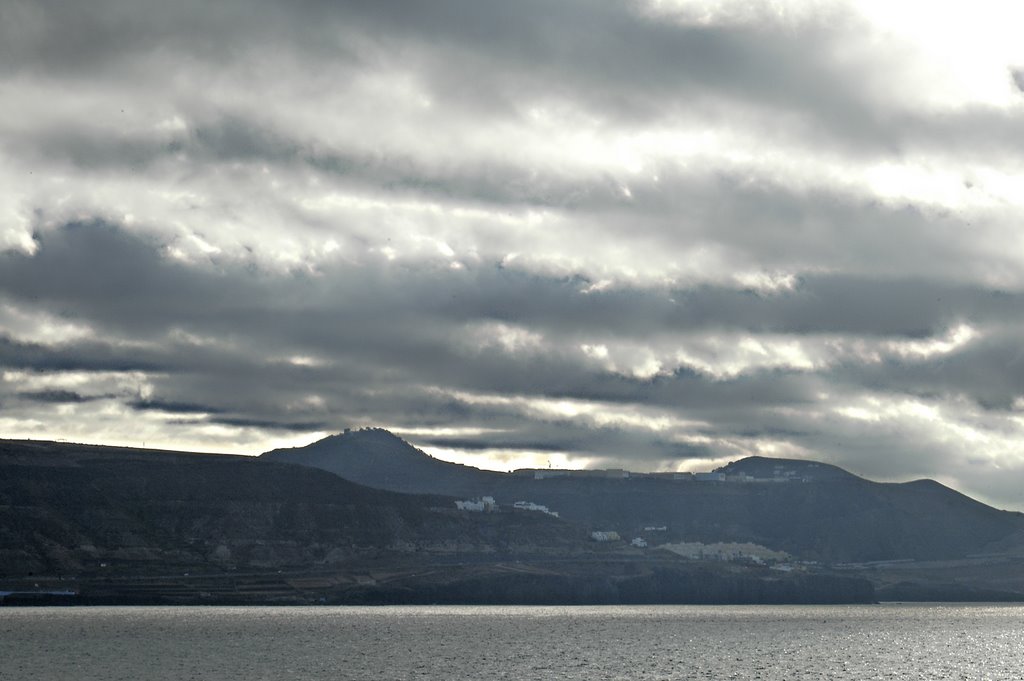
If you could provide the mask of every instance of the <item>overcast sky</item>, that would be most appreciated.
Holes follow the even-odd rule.
[[[308,443],[346,427],[385,426],[439,457],[502,470],[530,465],[701,471],[750,454],[818,459],[882,481],[931,477],[1001,507],[1024,510],[1024,80],[1024,6],[985,0],[966,3],[529,0],[209,2],[0,0],[0,436],[246,453]]]

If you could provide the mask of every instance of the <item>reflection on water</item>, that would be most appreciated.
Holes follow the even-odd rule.
[[[38,679],[220,679],[581,679],[872,679],[895,678],[966,679],[1020,679],[1024,665],[1024,606],[881,605],[877,606],[765,606],[461,607],[295,608],[129,607],[0,609],[0,680],[27,681]]]

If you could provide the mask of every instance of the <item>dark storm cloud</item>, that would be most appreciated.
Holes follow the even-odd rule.
[[[866,337],[929,338],[957,320],[988,326],[1020,314],[1020,296],[972,287],[903,280],[885,282],[820,276],[802,281],[795,289],[769,295],[704,287],[690,291],[633,289],[583,292],[585,281],[534,277],[493,266],[470,272],[353,267],[340,263],[317,276],[262,273],[235,265],[189,265],[167,258],[155,242],[112,225],[89,222],[42,234],[35,255],[7,253],[0,268],[0,290],[7,299],[76,317],[112,341],[86,340],[47,346],[4,339],[2,365],[33,370],[142,371],[154,373],[155,396],[126,398],[131,409],[207,414],[211,423],[298,430],[353,418],[439,424],[456,417],[483,424],[527,425],[507,409],[460,403],[426,388],[440,386],[463,391],[675,409],[704,419],[736,437],[787,435],[799,441],[808,429],[759,412],[777,407],[814,408],[819,392],[834,384],[893,393],[961,395],[1006,406],[1024,385],[1006,365],[1020,359],[1005,341],[997,353],[980,347],[914,363],[848,363],[826,374],[804,370],[751,370],[731,378],[712,377],[686,366],[646,379],[611,373],[588,362],[575,347],[592,333],[610,340],[726,328],[752,332],[857,334]],[[611,456],[669,460],[673,444],[599,428],[570,431],[537,423],[508,437],[504,446],[586,451]],[[513,322],[541,334],[554,345],[540,352],[509,352],[499,345],[459,343],[473,323]],[[280,418],[282,407],[312,394],[320,401],[304,409],[323,412],[320,420]],[[203,346],[167,339],[176,330],[220,341]],[[323,366],[292,365],[287,357],[311,355]],[[502,447],[504,439],[496,436],[465,447]]]
[[[69,390],[40,390],[38,391],[28,391],[16,393],[19,398],[38,402],[49,403],[81,403],[103,398],[100,396],[88,396]]]
[[[235,427],[264,429],[269,430],[282,430],[303,433],[313,432],[331,428],[333,424],[321,421],[295,421],[291,422],[267,419],[215,417],[212,422]]]
[[[688,331],[704,329],[736,329],[760,332],[807,334],[833,333],[924,338],[940,333],[955,323],[967,320],[988,321],[1024,314],[1024,301],[1018,294],[935,280],[896,279],[882,280],[846,275],[803,277],[792,289],[769,293],[705,285],[690,289],[620,289],[584,293],[587,282],[543,279],[519,273],[499,271],[481,273],[475,288],[462,289],[444,311],[452,319],[459,315],[533,324],[565,332],[600,333],[643,336],[662,331]]]
[[[769,293],[703,285],[692,289],[632,288],[589,291],[587,279],[544,277],[489,264],[455,272],[444,268],[337,262],[314,274],[265,272],[232,261],[191,264],[174,261],[151,238],[102,222],[72,224],[38,236],[38,250],[33,256],[11,251],[0,255],[0,292],[15,301],[43,305],[50,311],[151,340],[179,327],[192,333],[232,339],[241,344],[279,343],[281,351],[328,351],[342,340],[346,350],[365,344],[365,352],[449,341],[450,330],[471,322],[504,322],[566,337],[645,337],[659,333],[715,329],[800,334],[845,334],[923,338],[940,335],[956,322],[989,323],[1022,315],[1024,304],[1020,294],[934,280],[898,279],[882,280],[843,275],[802,277],[792,288]],[[408,333],[389,332],[404,327]]]
[[[836,369],[837,378],[844,380],[854,379],[862,385],[884,393],[902,392],[923,397],[954,395],[965,397],[986,410],[1009,411],[1015,409],[1015,403],[1024,397],[1024,350],[1021,327],[1016,324],[1012,327],[1000,329],[956,352],[940,358],[918,361],[893,359],[871,367],[855,366]],[[1022,319],[1019,312],[1010,317],[1015,320]]]
[[[106,343],[90,341],[54,346],[19,341],[0,334],[0,366],[8,368],[25,369],[36,371],[90,371],[94,372],[159,371],[166,368],[152,353],[138,351],[126,353]]]
[[[784,182],[724,173],[698,177],[669,169],[655,182],[637,182],[631,189],[636,206],[620,200],[617,205],[578,206],[606,235],[636,239],[642,245],[644,239],[684,252],[695,243],[713,243],[731,256],[738,267],[755,265],[771,270],[810,272],[823,267],[833,272],[857,274],[878,273],[889,279],[900,276],[975,281],[981,276],[978,265],[1016,268],[1009,254],[992,252],[986,237],[991,233],[983,216],[974,222],[958,212],[923,208],[909,201],[894,203],[835,189],[788,186]]]
[[[141,411],[158,411],[175,414],[204,413],[216,414],[221,412],[221,410],[210,406],[196,403],[177,402],[158,400],[146,400],[138,399],[127,403],[131,408]]]
[[[259,395],[264,377],[279,385],[288,377],[295,389],[338,379],[375,384],[446,385],[463,389],[668,406],[704,411],[755,404],[809,403],[821,382],[801,371],[767,371],[722,381],[687,368],[645,380],[604,372],[587,365],[572,346],[594,334],[608,340],[720,328],[785,333],[832,333],[927,338],[962,320],[985,326],[1020,314],[1021,298],[1008,293],[914,281],[810,280],[792,291],[769,295],[705,288],[692,291],[614,291],[583,293],[580,281],[548,280],[495,268],[473,273],[399,272],[392,278],[379,269],[343,268],[318,277],[270,275],[210,266],[194,268],[161,257],[155,244],[112,226],[74,225],[43,237],[36,256],[6,254],[0,273],[0,290],[12,300],[44,306],[61,315],[73,314],[101,330],[163,345],[109,345],[94,340],[52,347],[3,340],[3,365],[40,370],[158,371],[196,376],[194,386],[239,408],[238,385],[252,383],[241,395]],[[835,373],[847,382],[888,390],[931,385],[936,393],[966,392],[982,402],[1008,404],[1017,393],[1003,354],[975,352],[942,359],[939,370],[926,363],[913,365],[921,377],[898,365],[880,369],[857,364]],[[521,324],[557,340],[568,337],[571,346],[517,355],[493,346],[474,348],[455,344],[467,323],[497,321]],[[231,341],[235,348],[168,343],[166,335],[176,329]],[[331,365],[317,368],[288,365],[283,358],[303,353],[325,358]],[[207,385],[209,374],[218,377],[224,386]],[[218,412],[218,404],[202,402],[204,411]]]
[[[56,314],[89,318],[116,328],[145,327],[194,314],[192,301],[205,297],[209,308],[227,307],[233,288],[231,280],[219,281],[223,286],[203,286],[201,277],[191,276],[183,267],[175,267],[162,257],[156,244],[152,239],[136,234],[129,234],[99,222],[70,224],[43,242],[37,258],[14,252],[0,253],[0,290],[11,293],[27,301],[46,302]]]

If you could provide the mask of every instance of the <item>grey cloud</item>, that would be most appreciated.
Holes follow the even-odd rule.
[[[938,455],[900,443],[905,431],[878,432],[871,438],[839,421],[821,420],[821,392],[954,396],[967,395],[1005,407],[1021,383],[1013,371],[1016,331],[1000,321],[1018,316],[1020,300],[1017,294],[955,284],[912,280],[876,281],[851,277],[805,277],[794,290],[768,295],[710,287],[685,290],[608,289],[585,293],[586,280],[545,278],[494,266],[467,271],[339,265],[316,276],[259,272],[234,263],[187,265],[164,257],[158,242],[107,224],[88,223],[40,233],[36,255],[4,254],[0,268],[0,292],[12,305],[26,304],[86,323],[106,338],[47,345],[4,338],[0,346],[0,365],[32,371],[142,371],[153,392],[149,398],[122,395],[126,407],[171,415],[208,414],[203,420],[177,419],[169,427],[210,423],[280,432],[334,431],[345,425],[477,425],[509,433],[481,438],[423,438],[417,443],[487,449],[569,451],[615,465],[665,469],[681,458],[714,458],[737,453],[721,445],[689,446],[636,430],[586,426],[526,414],[514,405],[475,404],[452,398],[448,390],[549,399],[571,399],[672,411],[708,424],[686,434],[712,440],[780,440],[798,445],[875,476],[922,470]],[[836,333],[885,338],[927,338],[956,321],[969,321],[994,338],[929,361],[879,364],[849,363],[827,371],[757,370],[719,380],[686,367],[647,380],[612,374],[587,362],[574,348],[582,337],[637,338],[723,328],[790,334]],[[540,333],[553,345],[537,352],[459,342],[469,324],[498,320]],[[204,345],[170,339],[178,329],[206,340]],[[287,357],[311,355],[322,365],[291,364]]]
[[[808,280],[794,292],[768,296],[718,289],[675,291],[611,290],[584,294],[579,280],[550,280],[493,267],[470,273],[401,270],[394,278],[376,268],[343,269],[318,277],[261,274],[242,269],[186,266],[161,257],[157,244],[116,228],[96,223],[74,225],[42,236],[36,256],[7,254],[0,276],[0,289],[15,301],[28,302],[79,318],[140,345],[91,341],[51,347],[5,340],[4,365],[37,369],[137,370],[169,372],[183,394],[156,400],[152,405],[194,404],[188,394],[220,396],[231,409],[272,409],[272,390],[316,391],[338,381],[383,385],[447,385],[465,390],[679,407],[700,412],[758,404],[807,404],[820,389],[819,380],[806,372],[766,371],[718,381],[689,369],[644,380],[606,373],[586,364],[577,352],[555,346],[542,353],[511,353],[493,346],[475,348],[454,342],[466,324],[493,319],[524,326],[558,341],[567,337],[571,345],[590,334],[624,338],[721,328],[788,333],[832,332],[924,338],[956,319],[992,320],[1018,310],[1019,300],[1011,295],[910,281]],[[194,346],[166,340],[177,329],[220,340],[213,346]],[[325,367],[292,366],[282,359],[307,354],[327,360]],[[200,400],[201,410],[218,413],[224,406]]]
[[[182,167],[198,164],[208,166],[240,162],[262,162],[277,165],[294,162],[302,151],[299,144],[258,123],[235,115],[223,113],[194,121],[189,129],[165,133],[150,129],[122,130],[116,124],[116,115],[105,121],[83,121],[73,128],[63,124],[37,127],[30,132],[9,141],[7,148],[25,158],[58,167],[69,165],[79,170],[94,172],[158,172],[157,164],[169,163]]]
[[[603,244],[618,244],[628,235],[625,248],[615,249],[636,266],[677,250],[682,254],[700,243],[719,249],[726,263],[739,270],[760,268],[788,272],[822,269],[876,276],[977,281],[995,272],[1018,273],[1014,252],[993,249],[990,242],[1004,225],[997,219],[924,211],[912,205],[893,206],[868,198],[821,189],[809,190],[768,182],[753,182],[743,175],[684,173],[673,167],[657,168],[658,181],[643,176],[629,181],[633,200],[625,200],[618,180],[600,175],[570,177],[563,171],[528,168],[514,163],[468,157],[454,165],[436,164],[412,156],[328,148],[282,133],[245,118],[218,115],[172,142],[142,139],[130,140],[70,131],[43,132],[12,145],[24,155],[50,154],[52,164],[65,160],[90,170],[121,165],[148,168],[167,158],[194,173],[200,167],[216,175],[218,167],[239,163],[270,166],[298,177],[305,168],[326,175],[333,189],[380,201],[411,197],[452,207],[480,205],[492,210],[550,209],[590,235],[583,252],[604,258]],[[513,228],[504,230],[484,216],[487,233],[465,245],[495,259],[519,247],[524,236]],[[311,228],[320,239],[345,229],[290,204],[286,193],[277,199],[284,217]],[[393,226],[359,225],[355,232],[389,234]],[[556,237],[553,244],[570,252],[572,245]],[[258,248],[262,232],[253,232],[250,247]],[[945,138],[958,139],[964,136],[947,131]],[[250,185],[247,191],[264,191],[260,185]],[[156,174],[173,183],[165,170]],[[972,126],[989,131],[993,125]]]
[[[158,173],[157,165],[163,163],[182,168],[213,168],[237,163],[266,165],[289,173],[311,168],[343,186],[371,194],[440,196],[484,203],[508,203],[517,200],[535,205],[545,203],[544,194],[536,187],[522,187],[523,180],[532,174],[516,165],[467,161],[464,167],[452,168],[436,167],[410,156],[371,154],[358,150],[332,149],[236,115],[228,114],[192,121],[188,129],[176,132],[167,139],[150,131],[127,133],[114,129],[104,130],[60,126],[38,129],[9,143],[8,148],[25,158],[57,166],[69,165],[85,171],[147,170]],[[558,195],[572,192],[564,178],[549,178],[544,184],[563,184],[548,202],[555,205]]]
[[[211,421],[224,425],[248,428],[256,428],[268,430],[281,430],[305,433],[319,431],[333,426],[334,424],[321,421],[297,421],[289,422],[285,421],[244,418],[216,417]]]
[[[973,104],[954,111],[904,114],[893,121],[894,134],[899,134],[905,152],[917,151],[934,156],[943,157],[949,162],[964,164],[971,162],[985,164],[991,163],[994,159],[1012,162],[1012,157],[1019,153],[1024,129],[1024,124],[1014,111],[980,104]],[[1015,78],[1013,87],[1019,87]]]
[[[325,265],[319,275],[265,273],[231,262],[189,265],[166,258],[155,241],[103,223],[82,223],[39,234],[39,251],[33,256],[12,252],[0,256],[0,291],[13,300],[41,305],[55,314],[99,324],[139,340],[162,340],[176,328],[259,348],[261,343],[277,344],[281,352],[331,353],[331,348],[356,348],[383,356],[399,348],[449,346],[452,330],[470,323],[498,321],[572,339],[647,338],[652,334],[728,329],[758,333],[807,334],[848,334],[883,337],[924,338],[943,334],[952,325],[963,322],[990,324],[1021,314],[1024,301],[1015,293],[935,280],[869,278],[853,276],[804,276],[793,289],[769,294],[703,285],[692,289],[616,288],[587,292],[589,281],[578,278],[547,278],[498,266],[483,265],[458,272],[434,267],[381,266],[374,263]],[[482,347],[477,355],[485,362],[489,351]]]
[[[75,371],[79,370],[96,372],[105,371],[158,371],[165,368],[159,361],[145,353],[131,353],[135,356],[127,356],[108,344],[93,342],[84,342],[73,345],[48,346],[42,344],[17,341],[8,336],[0,335],[0,366],[9,368],[26,369],[37,371]]]
[[[1024,92],[1024,70],[1018,69],[1011,69],[1010,73],[1013,83],[1018,90]]]
[[[188,83],[191,69],[243,67],[233,74],[240,90],[250,91],[270,77],[244,66],[262,53],[278,52],[280,69],[310,60],[342,81],[372,69],[404,70],[420,80],[453,121],[518,120],[534,103],[567,102],[613,125],[643,126],[655,122],[723,120],[767,134],[833,146],[852,156],[899,157],[917,147],[956,155],[1003,152],[1020,138],[1020,121],[996,109],[976,106],[960,112],[939,114],[892,105],[877,93],[900,88],[883,54],[843,47],[863,45],[871,28],[849,11],[842,10],[793,26],[764,13],[756,20],[732,24],[688,25],[646,17],[635,4],[578,0],[504,4],[449,0],[441,2],[240,3],[144,3],[107,0],[85,10],[54,2],[7,2],[0,55],[7,68],[99,77],[109,68],[111,79],[139,90],[151,87],[137,70]],[[98,161],[137,163],[160,150],[158,143],[124,141],[99,148],[72,133],[54,136],[53,145]],[[201,143],[232,153],[254,153],[257,148],[244,129],[231,126],[200,131]],[[191,109],[187,86],[170,99],[171,108]],[[874,54],[856,61],[850,53]],[[142,62],[136,70],[125,68],[132,61]],[[121,109],[112,102],[111,116]],[[272,109],[288,105],[271,101]],[[295,72],[293,79],[312,78]]]
[[[175,414],[204,413],[218,414],[222,412],[221,409],[198,403],[178,402],[159,400],[146,400],[141,399],[128,402],[129,406],[136,410],[143,411],[158,411]]]
[[[801,118],[811,114],[804,131],[841,126],[846,133],[869,130],[874,138],[884,134],[870,103],[852,84],[865,79],[868,72],[844,65],[833,54],[837,36],[864,29],[853,16],[840,14],[796,29],[775,23],[766,15],[755,22],[731,25],[690,25],[652,20],[628,5],[612,2],[526,2],[498,8],[490,4],[455,0],[439,3],[381,3],[353,5],[344,9],[365,23],[386,44],[394,37],[421,45],[426,76],[435,90],[452,99],[472,100],[475,105],[515,107],[517,98],[573,97],[606,116],[614,112],[629,119],[648,120],[714,104],[714,98],[741,100]]]
[[[570,224],[591,236],[581,248],[585,255],[604,257],[603,244],[617,244],[629,235],[624,247],[614,249],[631,265],[639,267],[650,257],[662,259],[677,250],[684,255],[697,244],[719,249],[726,263],[740,270],[759,268],[787,272],[825,269],[836,272],[870,272],[873,276],[946,279],[953,273],[964,281],[976,281],[994,271],[1016,272],[1013,252],[993,250],[990,241],[1000,224],[973,224],[958,215],[938,215],[909,206],[887,206],[872,200],[823,191],[794,190],[780,185],[752,183],[742,177],[685,175],[667,168],[658,183],[649,180],[631,183],[636,202],[624,201],[619,184],[607,178],[571,178],[508,166],[470,163],[456,169],[436,169],[403,158],[352,156],[303,148],[301,144],[234,119],[208,127],[211,136],[241,137],[239,142],[217,142],[218,150],[195,147],[196,163],[205,164],[204,153],[219,163],[255,153],[268,162],[292,166],[328,168],[337,176],[334,187],[382,201],[408,196],[458,205],[483,204],[515,211],[525,207],[553,208],[557,215],[572,215]],[[496,259],[518,248],[528,235],[494,225],[494,219],[480,218],[492,234],[468,241],[467,246]],[[283,215],[317,223],[321,239],[346,227],[301,214],[303,209],[291,206]],[[556,236],[551,245],[571,253],[573,245]],[[256,232],[246,240],[257,249],[262,232]],[[384,224],[376,234],[390,234],[395,227]],[[356,226],[372,235],[375,224]],[[249,186],[249,191],[264,191],[261,186]]]
[[[623,462],[642,460],[644,465],[670,469],[682,459],[711,459],[717,454],[710,448],[672,441],[653,433],[606,427],[581,427],[566,420],[531,424],[527,432],[520,432],[514,428],[490,433],[485,437],[464,436],[415,438],[420,445],[471,451],[501,449],[514,451],[521,450],[543,452],[572,452],[590,456],[599,460]]]
[[[438,437],[416,438],[422,445],[426,445],[444,448],[451,448],[470,451],[500,448],[507,448],[513,450],[531,450],[545,452],[554,452],[566,449],[577,451],[581,450],[578,441],[553,442],[548,440],[533,440],[499,437],[480,439],[465,437]]]
[[[855,382],[882,392],[898,392],[926,397],[941,395],[953,395],[967,398],[984,409],[1005,411],[1014,409],[1016,400],[1024,397],[1024,334],[1019,326],[991,330],[986,337],[974,341],[953,353],[916,361],[891,359],[881,364],[866,366],[853,365],[836,369],[836,379]]]
[[[568,99],[582,102],[585,107],[639,122],[704,107],[713,113],[720,100],[747,103],[803,122],[804,133],[822,129],[879,140],[888,145],[883,111],[855,86],[872,75],[865,65],[849,66],[835,56],[837,42],[856,39],[865,29],[851,14],[840,14],[793,29],[763,16],[757,21],[731,25],[689,25],[649,19],[629,4],[575,0],[505,4],[469,2],[300,3],[287,8],[276,3],[134,3],[109,0],[86,10],[55,3],[13,3],[8,7],[3,56],[7,67],[81,74],[109,68],[124,71],[127,60],[144,58],[157,73],[175,58],[224,64],[251,57],[258,50],[277,50],[290,57],[315,59],[336,69],[352,64],[397,66],[418,74],[438,97],[461,107],[498,112],[517,112],[523,99]]]
[[[923,202],[884,200],[848,177],[883,161],[948,171],[981,163],[981,174],[1010,165],[1023,130],[1014,113],[975,103],[937,114],[894,92],[909,83],[898,45],[880,38],[877,49],[858,52],[874,31],[844,10],[796,25],[775,19],[702,25],[656,21],[631,4],[577,0],[507,3],[443,0],[438,2],[154,3],[105,0],[82,7],[46,1],[0,4],[0,85],[24,92],[1,125],[5,179],[22,185],[0,200],[0,236],[34,214],[36,253],[0,252],[0,364],[14,377],[0,384],[7,420],[83,424],[112,406],[168,432],[198,432],[211,423],[233,431],[297,435],[349,425],[466,426],[486,435],[421,438],[417,442],[467,450],[565,451],[618,465],[670,466],[681,458],[720,458],[770,443],[878,476],[922,476],[941,469],[980,488],[994,476],[980,457],[910,419],[856,421],[836,408],[873,398],[962,406],[987,434],[1010,439],[1020,387],[1021,291],[978,282],[1019,281],[1019,256],[1011,246],[1013,208],[940,210]],[[821,368],[748,367],[737,374],[708,372],[675,357],[693,339],[726,344],[777,336],[794,343],[851,345],[940,338],[959,324],[970,324],[979,337],[947,353],[916,360],[845,355]],[[535,109],[580,122],[595,137],[612,142],[662,126],[681,132],[715,131],[761,141],[749,163],[731,163],[728,149],[713,145],[706,159],[676,159],[670,148],[636,173],[572,157],[576,147],[541,153],[509,147],[544,136]],[[657,434],[641,426],[614,428],[533,407],[558,400],[585,400],[610,416],[624,410],[673,415],[696,424]],[[655,350],[667,364],[649,379],[616,372],[579,349],[582,344]],[[393,262],[367,252],[401,237],[449,242],[460,262],[405,256]],[[315,251],[335,239],[340,252],[297,261],[288,272],[259,259],[293,239]],[[751,271],[793,275],[793,288],[769,292],[722,284]],[[840,178],[799,178],[819,167],[782,167],[822,151]],[[317,199],[331,194],[374,209],[317,213]],[[51,338],[50,318],[82,326],[70,339]],[[205,237],[222,251],[185,248],[190,236]]]
[[[213,5],[192,0],[170,4],[155,2],[132,3],[121,0],[102,0],[87,7],[48,0],[30,2],[11,0],[2,7],[2,53],[6,68],[32,72],[40,70],[75,75],[92,74],[98,69],[124,69],[126,57],[159,56],[169,53],[198,59],[221,60],[237,57],[239,50],[285,44],[297,47],[310,46],[329,36],[331,30],[316,31],[316,17],[287,11],[285,7],[275,2],[246,3],[229,1]],[[333,40],[335,52],[344,54]]]
[[[45,303],[53,313],[71,318],[90,318],[114,328],[126,330],[170,330],[178,320],[208,317],[209,324],[231,311],[240,314],[245,301],[266,299],[266,282],[258,273],[247,275],[241,268],[238,279],[219,275],[215,264],[192,268],[174,264],[161,253],[161,247],[154,237],[125,231],[100,221],[67,224],[56,232],[36,234],[40,248],[35,257],[16,252],[0,253],[0,291],[9,292],[26,301]]]
[[[37,391],[24,391],[16,393],[19,398],[38,402],[59,404],[64,403],[81,403],[104,398],[104,396],[87,396],[74,391],[66,390],[39,390]]]
[[[740,175],[717,174],[707,177],[681,174],[669,168],[656,183],[637,183],[632,190],[637,209],[625,204],[598,207],[587,215],[609,235],[629,234],[684,253],[696,243],[711,244],[723,249],[736,269],[756,267],[787,272],[811,272],[822,269],[838,273],[871,273],[889,279],[898,277],[979,280],[982,273],[973,267],[1012,267],[1008,259],[1001,261],[1002,254],[989,252],[985,237],[999,231],[983,221],[974,225],[958,213],[925,210],[910,203],[894,204],[835,190],[793,187],[769,180],[756,180]]]

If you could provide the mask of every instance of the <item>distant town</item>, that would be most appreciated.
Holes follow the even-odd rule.
[[[751,475],[747,473],[718,470],[706,472],[661,472],[643,473],[633,472],[623,469],[574,469],[530,468],[516,469],[511,473],[516,476],[531,478],[537,480],[553,478],[605,478],[609,479],[652,478],[682,481],[752,483],[773,483],[808,482],[814,478],[803,471],[798,471],[781,464],[772,467],[770,475]]]
[[[688,482],[757,483],[775,484],[782,483],[806,483],[814,480],[813,471],[817,464],[810,462],[803,466],[804,470],[798,470],[784,463],[774,464],[754,474],[732,470],[728,466],[708,472],[669,472],[637,473],[622,469],[577,469],[527,468],[514,470],[511,475],[536,480],[567,478],[572,479],[614,479],[649,478]],[[696,560],[712,560],[770,565],[779,570],[788,571],[794,568],[789,553],[769,549],[761,545],[748,542],[717,542],[709,544],[698,542],[658,542],[655,547],[669,551],[681,557]],[[456,508],[462,511],[482,513],[499,511],[500,507],[493,496],[483,496],[478,498],[454,501]],[[653,537],[668,530],[667,526],[647,526],[628,542],[635,549],[647,549]],[[558,518],[559,513],[542,504],[521,500],[511,504],[512,510],[540,512]],[[627,541],[619,532],[612,530],[593,530],[589,535],[591,540],[599,543]]]

